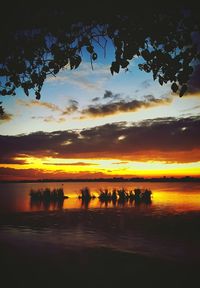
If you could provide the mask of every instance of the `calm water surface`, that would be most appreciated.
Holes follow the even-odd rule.
[[[92,194],[98,196],[98,192],[100,188],[107,188],[110,190],[114,188],[120,188],[124,187],[125,189],[132,190],[137,187],[142,188],[149,188],[153,191],[152,202],[149,206],[141,204],[140,207],[145,210],[149,209],[157,213],[178,213],[190,211],[200,211],[200,183],[128,183],[114,182],[116,183],[96,182],[82,182],[84,183],[77,182],[59,183],[54,183],[18,183],[0,184],[0,212],[19,212],[48,211],[52,211],[70,209],[88,209],[103,208],[130,207],[134,207],[134,203],[124,203],[124,205],[115,205],[111,202],[106,204],[100,202],[98,198],[90,201],[89,205],[84,205],[77,197],[80,191],[80,189],[86,186],[90,188]],[[65,199],[62,204],[58,204],[31,203],[29,195],[30,189],[47,188],[45,187],[54,188],[64,187],[64,194],[69,196],[69,199]]]
[[[0,248],[2,243],[6,243],[24,251],[26,250],[41,251],[48,250],[48,253],[65,249],[72,251],[77,251],[78,249],[91,248],[96,249],[100,247],[105,247],[119,251],[142,254],[182,261],[193,261],[193,259],[200,259],[200,250],[199,245],[200,235],[199,230],[200,220],[200,183],[111,183],[102,182],[76,183],[20,183],[0,184]],[[86,206],[82,201],[77,198],[81,188],[88,186],[93,194],[98,195],[98,189],[103,188],[113,189],[114,188],[124,188],[132,190],[137,187],[151,189],[153,193],[152,204],[146,204],[142,203],[138,205],[129,202],[123,204],[101,203],[98,198],[91,200]],[[64,200],[63,204],[53,204],[31,203],[29,195],[30,189],[47,188],[55,188],[63,187],[65,195],[67,195],[71,198]],[[27,213],[14,213],[16,212],[29,212]]]

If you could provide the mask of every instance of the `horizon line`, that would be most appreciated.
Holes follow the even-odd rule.
[[[198,176],[184,176],[176,177],[172,176],[154,177],[147,178],[143,177],[131,177],[127,178],[121,177],[116,177],[106,178],[102,177],[98,178],[65,178],[63,179],[59,178],[57,179],[53,178],[47,179],[49,178],[39,179],[31,179],[11,180],[0,180],[0,183],[6,183],[13,182],[11,183],[28,182],[26,183],[33,182],[102,182],[127,182],[131,181],[132,182],[154,182],[158,181],[165,182],[184,181],[189,182],[196,181],[196,182],[200,181],[200,175]]]

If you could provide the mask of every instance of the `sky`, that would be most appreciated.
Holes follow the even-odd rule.
[[[0,96],[6,113],[0,120],[0,180],[57,179],[74,178],[147,177],[154,177],[173,176],[177,177],[190,176],[200,176],[200,86],[181,98],[177,95],[171,92],[170,85],[166,84],[162,86],[152,79],[152,74],[143,72],[137,68],[142,59],[136,58],[131,61],[127,72],[121,70],[119,74],[110,75],[110,65],[114,58],[113,47],[109,43],[106,58],[102,49],[97,48],[98,59],[93,64],[92,70],[89,56],[85,54],[83,63],[75,70],[71,70],[67,67],[55,76],[49,76],[43,86],[40,100],[36,100],[33,94],[28,97],[18,88],[16,96]]]

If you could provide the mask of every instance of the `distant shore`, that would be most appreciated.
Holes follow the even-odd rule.
[[[183,177],[167,177],[163,176],[165,177],[151,178],[136,177],[128,178],[119,177],[107,178],[98,178],[92,179],[88,178],[82,179],[77,178],[67,179],[39,179],[17,180],[0,180],[0,183],[37,183],[56,182],[105,182],[200,182],[200,176],[198,177],[185,176]]]

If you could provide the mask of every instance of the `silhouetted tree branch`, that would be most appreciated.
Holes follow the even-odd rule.
[[[43,84],[49,74],[55,75],[62,69],[75,69],[81,64],[83,48],[90,54],[91,64],[99,59],[95,48],[97,43],[105,50],[108,39],[112,40],[115,50],[115,59],[111,64],[110,70],[112,74],[117,73],[122,69],[128,69],[130,61],[136,57],[142,57],[143,63],[139,65],[139,69],[148,73],[152,71],[153,79],[159,81],[160,85],[170,82],[172,91],[182,96],[187,92],[188,82],[194,70],[194,66],[199,64],[200,56],[198,40],[196,44],[194,39],[199,37],[200,27],[198,11],[192,6],[176,5],[170,6],[163,5],[141,7],[143,4],[135,10],[123,9],[105,8],[93,11],[89,14],[77,12],[74,5],[70,16],[70,9],[63,6],[37,7],[32,6],[26,9],[22,6],[16,6],[14,17],[16,24],[9,25],[7,29],[1,28],[0,73],[1,80],[0,91],[1,96],[15,95],[17,88],[22,87],[27,97],[31,89],[35,90],[36,99],[40,99],[40,95]]]

